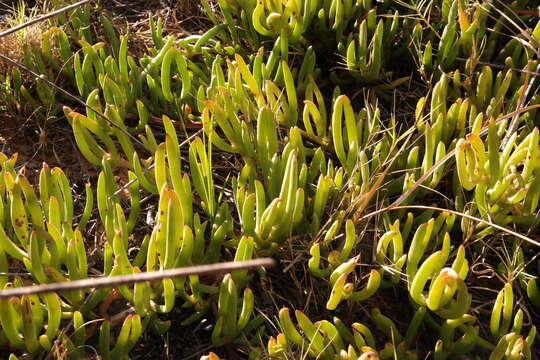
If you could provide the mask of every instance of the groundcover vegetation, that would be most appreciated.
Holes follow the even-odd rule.
[[[191,33],[168,31],[161,16],[148,18],[148,39],[124,28],[97,3],[89,3],[1,39],[0,111],[11,125],[41,129],[60,127],[75,146],[59,151],[76,152],[89,171],[87,186],[69,177],[65,168],[43,165],[40,171],[28,171],[15,152],[0,153],[0,285],[3,289],[84,279],[94,276],[110,277],[196,265],[272,257],[278,266],[207,276],[190,276],[97,289],[81,289],[0,299],[0,344],[3,358],[128,359],[162,356],[166,338],[171,358],[230,359],[539,359],[537,326],[540,322],[539,272],[540,124],[540,10],[536,1],[401,0],[192,0],[180,5],[200,22]],[[24,22],[28,12],[23,6],[7,17]]]

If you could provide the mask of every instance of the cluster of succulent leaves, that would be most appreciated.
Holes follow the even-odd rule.
[[[83,279],[98,271],[103,277],[266,256],[282,259],[290,248],[301,249],[295,255],[309,276],[320,284],[327,310],[308,314],[296,309],[293,321],[288,306],[262,316],[255,308],[261,297],[273,295],[249,288],[254,275],[240,270],[217,282],[195,276],[100,290],[84,290],[0,300],[0,345],[12,351],[11,358],[40,356],[60,341],[73,359],[85,358],[89,341],[102,358],[126,358],[146,330],[165,334],[171,325],[162,317],[179,306],[189,312],[180,326],[192,326],[210,314],[214,320],[211,341],[216,348],[231,343],[250,358],[391,359],[450,359],[469,354],[488,359],[532,359],[540,310],[538,220],[540,193],[539,85],[540,55],[540,12],[532,0],[499,1],[243,0],[200,1],[199,5],[213,26],[201,35],[164,36],[162,19],[150,18],[153,44],[142,57],[130,55],[128,39],[136,34],[118,36],[108,17],[99,16],[103,38],[90,31],[95,9],[89,4],[58,20],[43,36],[40,46],[24,46],[24,65],[50,82],[60,78],[89,106],[81,107],[39,79],[29,85],[17,68],[4,78],[5,98],[26,103],[49,121],[68,121],[81,155],[100,170],[97,184],[87,185],[85,206],[75,206],[70,182],[60,168],[44,167],[33,186],[23,170],[16,171],[17,156],[0,156],[0,272],[27,271],[35,284]],[[98,251],[100,268],[88,269],[87,223],[97,217],[105,239]],[[141,234],[141,194],[154,194],[158,208],[149,233]],[[110,304],[119,297],[130,306],[117,328],[107,313]],[[0,276],[2,288],[23,286],[29,279]],[[234,160],[225,179],[217,170],[227,155]],[[386,303],[400,302],[408,311],[393,311]],[[136,252],[128,252],[131,239],[141,239]],[[118,182],[117,172],[127,173],[128,184]],[[74,331],[61,331],[69,320]],[[219,359],[213,352],[204,359]],[[128,191],[129,205],[121,197]]]

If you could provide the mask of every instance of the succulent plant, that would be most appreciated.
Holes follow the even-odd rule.
[[[0,347],[11,351],[10,359],[39,357],[62,342],[72,359],[85,359],[91,346],[105,359],[128,357],[147,330],[162,334],[174,326],[194,326],[207,332],[215,350],[200,359],[218,359],[224,347],[239,350],[245,358],[399,359],[476,357],[494,359],[534,359],[537,311],[540,306],[537,215],[540,196],[538,111],[540,23],[534,1],[518,0],[509,3],[438,0],[421,2],[352,0],[201,0],[195,9],[206,16],[204,31],[182,37],[167,30],[163,19],[151,17],[148,22],[151,39],[137,55],[129,45],[136,34],[123,34],[103,12],[94,18],[95,8],[87,4],[57,18],[36,42],[21,44],[21,63],[40,78],[28,79],[23,66],[0,75],[0,112],[32,110],[45,125],[66,120],[80,155],[99,171],[95,184],[86,184],[82,202],[63,170],[43,165],[36,182],[26,167],[17,167],[17,155],[0,155],[0,284],[2,289],[84,279],[95,273],[107,277],[272,255],[286,265],[280,275],[238,270],[219,278],[192,276],[100,289],[87,289],[0,299]],[[82,101],[48,85],[60,78]],[[120,322],[105,315],[118,305],[124,307]],[[86,240],[93,236],[104,241],[96,248]],[[103,320],[95,337],[95,323]],[[18,271],[29,273],[23,282]]]

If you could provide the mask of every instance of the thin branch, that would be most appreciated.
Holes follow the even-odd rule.
[[[510,70],[516,72],[522,73],[529,74],[534,77],[540,77],[540,72],[539,70],[533,71],[508,66],[490,62],[478,61],[476,61],[477,64],[482,65],[486,65],[495,68],[505,70]],[[462,61],[466,61],[469,59],[460,57],[456,57],[456,60]]]
[[[252,260],[227,262],[170,269],[159,271],[137,273],[135,274],[95,278],[29,286],[0,290],[0,298],[47,293],[85,289],[94,289],[108,287],[116,287],[122,285],[151,281],[157,281],[169,278],[173,278],[194,275],[203,275],[224,273],[239,270],[261,267],[271,267],[275,265],[275,261],[271,258],[261,258]]]
[[[65,12],[76,8],[90,2],[91,0],[83,0],[78,2],[60,9],[54,11],[39,17],[33,19],[27,22],[14,27],[4,31],[0,33],[0,38],[4,37],[34,24],[48,19],[52,17],[56,16]]]
[[[449,209],[441,208],[432,206],[418,205],[406,205],[402,206],[391,206],[377,210],[371,213],[365,215],[359,220],[363,220],[376,215],[389,211],[407,209],[417,209],[432,210],[442,212],[446,212],[452,214],[474,221],[490,226],[514,236],[527,242],[540,247],[540,242],[537,241],[526,236],[504,227],[483,219],[461,212]]]

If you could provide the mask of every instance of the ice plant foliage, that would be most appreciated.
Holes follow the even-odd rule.
[[[540,197],[540,142],[539,127],[540,13],[534,1],[518,0],[512,2],[323,0],[202,0],[194,3],[210,24],[204,32],[183,37],[164,33],[164,19],[149,17],[151,39],[144,53],[134,56],[129,45],[134,34],[120,35],[105,14],[93,25],[95,5],[85,5],[55,20],[37,45],[23,44],[24,66],[41,77],[29,81],[20,67],[0,76],[4,100],[31,108],[44,123],[64,120],[82,157],[98,170],[97,180],[84,186],[84,197],[61,169],[44,165],[36,178],[17,162],[18,154],[0,154],[0,285],[2,289],[103,276],[126,275],[229,260],[240,261],[270,255],[282,262],[284,272],[278,275],[240,270],[216,278],[193,276],[100,289],[89,289],[0,299],[0,347],[10,352],[9,359],[36,358],[64,346],[70,359],[85,359],[92,348],[104,359],[127,359],[148,331],[162,335],[175,326],[205,328],[214,350],[200,359],[218,360],[225,344],[252,359],[304,358],[337,360],[434,358],[440,360],[472,356],[484,359],[533,359],[538,356],[536,327],[540,308],[540,261],[538,255],[538,208]],[[84,108],[42,81],[59,79],[87,104]],[[101,240],[96,248],[89,239],[93,236]]]

